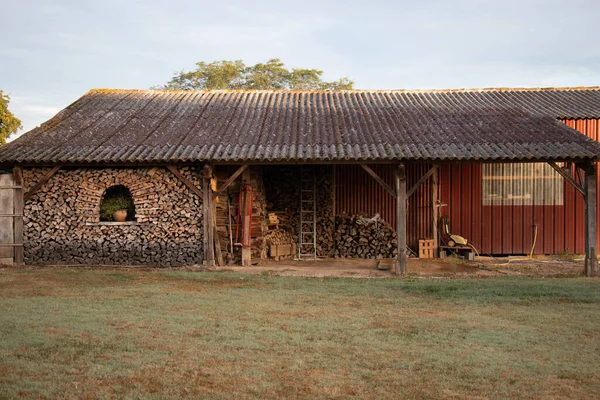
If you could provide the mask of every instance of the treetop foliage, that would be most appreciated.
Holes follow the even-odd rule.
[[[0,90],[0,144],[4,144],[9,136],[13,133],[17,132],[22,126],[21,121],[13,115],[8,108],[8,105],[10,101],[10,97],[4,94],[2,90]]]
[[[207,63],[203,61],[196,64],[196,69],[192,71],[176,73],[166,85],[155,87],[159,89],[184,90],[222,90],[226,89],[241,90],[348,90],[353,89],[354,82],[346,77],[330,82],[322,80],[323,71],[316,69],[293,68],[289,70],[280,59],[274,58],[266,62],[248,66],[241,60],[230,61],[226,60]]]

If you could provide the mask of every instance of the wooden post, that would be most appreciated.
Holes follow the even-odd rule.
[[[13,173],[14,187],[15,185],[13,202],[14,212],[14,242],[15,246],[14,251],[14,263],[18,266],[23,264],[24,260],[23,235],[23,224],[24,202],[24,194],[22,173],[22,169],[19,167],[13,167]]]
[[[15,252],[14,215],[14,209],[15,186],[14,177],[9,174],[0,174],[0,259],[0,263],[12,265],[15,263]]]
[[[404,164],[398,164],[395,170],[396,205],[396,225],[397,237],[398,251],[395,271],[397,275],[404,275],[406,271],[407,260],[406,253],[406,245],[407,203],[406,174],[406,169]]]
[[[432,215],[431,213],[432,221],[432,228],[433,250],[433,257],[438,257],[438,248],[439,244],[438,231],[438,222],[439,214],[438,216],[439,208],[437,203],[438,201],[438,172],[439,168],[437,168],[431,176],[431,187]]]
[[[598,275],[597,242],[597,171],[595,163],[591,162],[585,165],[585,203],[586,231],[586,252],[584,270],[585,276],[594,276]]]
[[[214,240],[214,212],[212,191],[211,182],[213,168],[209,165],[205,165],[204,170],[202,183],[204,196],[203,197],[203,205],[204,219],[203,223],[204,243],[204,258],[208,267],[215,266]]]
[[[248,196],[246,191],[243,197],[242,214],[242,241],[241,258],[242,266],[251,266],[251,252],[252,254],[250,243],[246,243],[245,241],[251,234],[251,218],[252,200],[251,196]],[[251,178],[250,169],[246,168],[242,175],[242,182],[245,184],[250,185]]]

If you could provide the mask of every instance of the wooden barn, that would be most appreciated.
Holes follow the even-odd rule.
[[[0,262],[47,264],[125,264],[162,265],[252,263],[267,259],[328,257],[397,258],[397,273],[403,273],[407,255],[418,251],[420,239],[432,240],[434,254],[449,241],[447,230],[464,237],[483,254],[529,254],[586,253],[586,274],[597,274],[597,165],[600,154],[600,87],[583,88],[437,90],[423,91],[216,91],[92,90],[45,123],[0,149],[0,198]],[[112,211],[125,209],[122,219]]]

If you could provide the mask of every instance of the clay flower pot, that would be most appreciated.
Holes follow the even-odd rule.
[[[113,217],[116,222],[125,222],[127,217],[127,210],[118,210],[113,213]]]

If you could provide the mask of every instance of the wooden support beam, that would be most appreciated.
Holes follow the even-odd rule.
[[[585,192],[584,187],[579,184],[575,181],[571,175],[570,171],[568,172],[561,168],[554,162],[548,162],[549,165],[559,174],[569,183],[577,190],[585,196]]]
[[[215,225],[213,225],[213,232],[214,242],[215,254],[216,262],[218,266],[224,266],[224,260],[222,255],[222,251],[217,229],[216,222],[216,217],[215,220]]]
[[[13,167],[13,178],[16,189],[14,189],[13,205],[14,209],[13,226],[15,248],[14,249],[14,261],[15,265],[19,266],[23,264],[24,260],[23,235],[23,221],[24,203],[23,184],[22,169],[19,167]]]
[[[597,169],[595,163],[591,162],[585,165],[585,191],[586,243],[586,252],[584,268],[584,272],[586,276],[598,276],[597,243]]]
[[[368,165],[364,164],[360,164],[363,169],[389,193],[392,197],[396,198],[396,193],[382,178],[378,176],[376,172],[371,169]]]
[[[585,187],[584,177],[583,177],[582,173],[582,169],[577,167],[577,165],[575,165],[575,169],[577,173],[579,184],[581,187]]]
[[[238,168],[234,174],[220,187],[214,195],[214,197],[217,197],[223,195],[229,186],[245,171],[248,166],[248,164],[243,164],[242,166]]]
[[[422,177],[409,189],[407,193],[407,197],[408,197],[412,196],[421,185],[437,170],[438,166],[434,165],[431,169],[428,170],[426,174]]]
[[[182,175],[178,169],[174,166],[172,165],[168,165],[167,168],[170,171],[186,186],[203,200],[203,194],[201,190],[191,181]]]
[[[23,198],[24,202],[28,201],[33,195],[60,170],[61,166],[55,166],[42,177],[24,196]]]
[[[241,261],[242,266],[251,266],[251,244],[249,238],[251,234],[251,219],[252,201],[252,197],[245,191],[242,197],[242,235]],[[250,185],[251,177],[249,168],[243,172],[243,181],[245,184]]]
[[[433,253],[434,257],[438,257],[438,248],[439,244],[438,231],[439,208],[437,203],[438,201],[438,170],[437,167],[431,176],[431,203],[432,233],[432,238],[434,242],[433,247]]]
[[[407,197],[408,199],[406,188],[406,168],[404,164],[398,164],[395,169],[396,202],[396,221],[397,241],[398,251],[396,265],[396,275],[404,275],[406,271],[407,261],[406,253],[407,241],[406,235],[407,219]]]
[[[214,211],[212,191],[211,183],[213,168],[209,165],[205,165],[203,172],[202,182],[203,192],[207,194],[203,199],[203,217],[204,249],[204,259],[207,266],[212,268],[215,264],[214,233],[213,225],[214,227]]]

